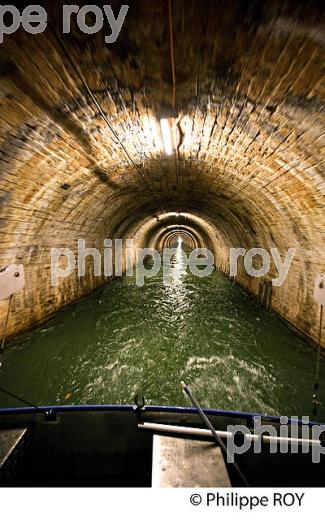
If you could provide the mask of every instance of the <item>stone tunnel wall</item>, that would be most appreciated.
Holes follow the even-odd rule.
[[[75,273],[53,288],[50,282],[50,248],[76,248],[78,239],[86,238],[86,246],[103,250],[104,239],[133,238],[139,247],[164,240],[158,222],[162,215],[175,212],[190,215],[183,223],[197,232],[197,240],[208,244],[214,251],[219,269],[229,274],[229,247],[277,249],[283,258],[291,246],[298,250],[284,286],[270,289],[274,268],[265,279],[250,278],[241,265],[236,280],[306,335],[317,342],[319,309],[312,297],[315,276],[325,270],[324,172],[324,91],[322,79],[322,61],[324,53],[324,9],[321,2],[271,1],[263,2],[174,0],[173,5],[173,22],[176,83],[176,107],[179,113],[174,126],[178,139],[174,156],[168,158],[164,153],[159,127],[159,115],[164,107],[170,105],[172,90],[167,1],[130,1],[130,10],[116,45],[104,45],[105,30],[93,36],[84,36],[73,22],[71,35],[62,35],[61,1],[46,3],[51,24],[43,35],[31,36],[22,31],[7,37],[0,47],[0,267],[16,262],[25,264],[27,289],[15,296],[9,327],[9,336],[36,324],[105,282],[105,277],[93,277],[90,270],[82,280]],[[0,321],[4,320],[8,302],[0,302]],[[175,226],[175,219],[167,217],[166,225]],[[116,13],[122,2],[112,1]]]

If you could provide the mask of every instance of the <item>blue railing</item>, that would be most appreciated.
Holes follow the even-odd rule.
[[[50,414],[70,412],[110,412],[115,411],[126,412],[135,411],[136,405],[63,405],[61,406],[47,406],[34,408],[32,407],[0,408],[0,416],[9,415],[44,413]],[[205,414],[212,416],[235,418],[243,420],[252,420],[256,417],[261,417],[263,420],[277,423],[280,422],[280,416],[274,416],[258,413],[234,411],[229,410],[211,409],[204,409]],[[165,406],[150,405],[143,407],[142,411],[153,412],[157,412],[183,414],[197,414],[196,408],[187,407]],[[288,424],[296,424],[300,425],[307,424],[295,416],[288,418]],[[309,421],[307,425],[323,424],[315,421]]]

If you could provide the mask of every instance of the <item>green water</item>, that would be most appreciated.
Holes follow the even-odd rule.
[[[77,303],[42,327],[12,342],[7,348],[3,367],[0,373],[0,385],[38,405],[132,403],[136,394],[144,395],[148,404],[173,405],[189,405],[180,388],[180,380],[188,382],[202,404],[207,407],[285,415],[310,415],[316,354],[271,313],[266,311],[253,299],[218,272],[214,272],[210,277],[199,278],[190,274],[176,276],[163,285],[162,273],[148,280],[143,288],[135,286],[135,279],[126,277],[115,280],[87,299]],[[19,402],[0,393],[0,407],[21,406]],[[321,389],[325,389],[325,367],[321,363]],[[325,420],[325,409],[321,406],[318,419]]]

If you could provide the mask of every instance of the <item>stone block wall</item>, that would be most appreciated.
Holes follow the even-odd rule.
[[[6,38],[0,49],[0,267],[13,263],[23,263],[26,269],[27,289],[15,296],[8,334],[15,334],[38,323],[106,281],[88,274],[81,281],[74,273],[54,289],[50,282],[50,251],[52,247],[76,249],[78,239],[85,238],[89,247],[101,247],[105,238],[136,238],[136,244],[164,243],[163,225],[175,225],[175,218],[168,213],[181,213],[188,216],[181,221],[196,243],[208,243],[215,252],[220,270],[229,273],[229,247],[277,247],[283,257],[291,246],[298,250],[285,285],[266,294],[271,275],[266,280],[252,279],[241,268],[236,280],[261,299],[268,297],[271,307],[307,336],[317,341],[319,309],[312,297],[315,276],[325,270],[324,98],[322,63],[324,52],[324,9],[321,2],[271,0],[264,2],[174,0],[173,19],[177,117],[175,121],[177,144],[174,156],[165,156],[159,128],[159,118],[163,109],[172,103],[172,82],[167,2],[162,0],[130,2],[130,9],[117,42],[111,46],[104,43],[105,31],[92,36],[84,35],[73,22],[71,35],[62,35],[62,0],[46,3],[50,24],[43,34],[32,36],[20,31]],[[0,302],[0,323],[4,320],[8,302]],[[117,11],[122,2],[112,1],[112,7]],[[159,220],[167,215],[167,221],[160,227]]]

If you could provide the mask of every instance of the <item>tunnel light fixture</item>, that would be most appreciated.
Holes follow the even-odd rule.
[[[174,150],[172,131],[172,128],[169,119],[165,118],[161,118],[160,121],[161,130],[165,153],[170,156],[173,154]]]

